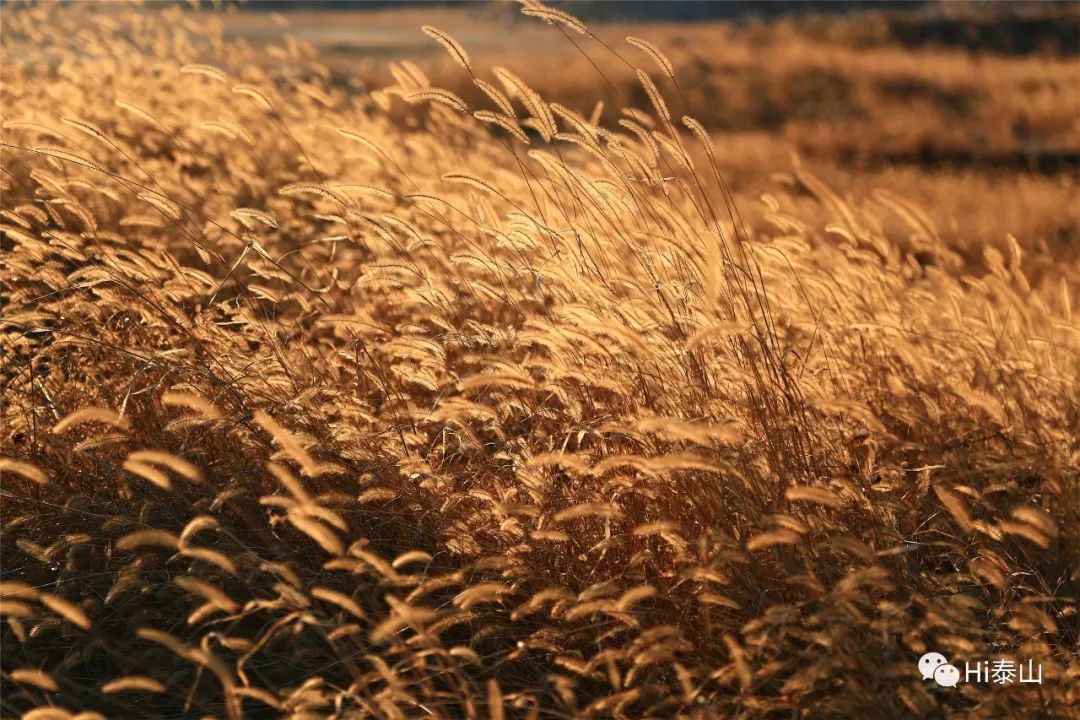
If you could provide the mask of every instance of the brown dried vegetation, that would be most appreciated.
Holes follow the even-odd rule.
[[[647,102],[601,128],[586,108],[555,107],[510,71],[482,66],[442,30],[426,28],[490,102],[471,106],[408,62],[394,65],[395,85],[360,96],[344,93],[299,43],[279,47],[282,63],[266,69],[245,45],[226,42],[215,18],[171,8],[152,14],[94,14],[91,4],[4,10],[2,225],[3,275],[3,715],[27,718],[318,717],[1065,717],[1077,704],[1080,567],[1080,324],[1074,316],[1076,262],[1029,280],[1019,241],[988,249],[976,274],[917,207],[893,194],[856,206],[807,173],[765,198],[761,225],[743,224],[701,125],[674,112],[680,89],[661,50],[644,39],[606,49],[576,20],[528,1],[525,10],[597,55],[616,51],[635,63]],[[930,690],[914,665],[928,647],[959,656],[1021,655],[1043,663],[1040,688]],[[886,214],[909,227],[903,243],[882,232]],[[816,214],[800,218],[794,197],[813,197]]]

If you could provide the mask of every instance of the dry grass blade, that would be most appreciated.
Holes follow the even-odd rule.
[[[497,680],[493,679],[488,679],[488,707],[490,720],[505,720],[505,715],[504,698]]]
[[[756,535],[747,541],[746,548],[751,551],[758,551],[763,550],[780,545],[793,545],[799,543],[800,539],[799,534],[791,530],[785,529],[778,529]]]
[[[20,668],[10,671],[8,674],[9,680],[22,684],[32,685],[42,690],[50,692],[55,692],[59,690],[59,686],[53,677],[39,669],[33,668]]]
[[[171,489],[172,483],[166,474],[152,465],[134,460],[129,459],[124,462],[122,468],[146,480],[160,488],[166,490]]]
[[[317,464],[295,437],[266,413],[260,410],[256,412],[254,418],[255,422],[268,432],[277,444],[281,447],[283,451],[296,461],[305,475],[314,476],[320,472]]]
[[[274,108],[268,97],[258,88],[248,85],[236,85],[231,88],[233,93],[242,95],[249,98],[259,107],[269,112],[273,112]]]
[[[342,593],[326,588],[318,586],[311,589],[311,597],[331,603],[340,607],[348,612],[358,619],[362,620],[366,619],[366,615],[355,600]]]
[[[181,67],[180,72],[184,74],[196,74],[223,83],[228,79],[224,72],[214,66],[203,64],[188,64]]]
[[[419,90],[405,94],[405,99],[412,103],[431,102],[439,103],[447,106],[461,113],[468,113],[468,106],[460,97],[450,91],[434,88],[427,88],[429,89]]]
[[[226,613],[235,613],[239,608],[239,604],[218,587],[194,577],[183,576],[173,579],[174,583],[188,592],[200,595],[217,608]]]
[[[69,622],[85,630],[90,630],[92,626],[91,620],[79,606],[69,601],[50,593],[42,593],[39,596],[38,601]]]
[[[288,515],[288,521],[295,527],[313,540],[328,553],[335,556],[344,555],[345,548],[340,539],[332,530],[318,521],[291,511]]]
[[[6,472],[21,476],[38,484],[45,485],[48,481],[48,476],[38,468],[31,464],[10,458],[0,458],[0,478]]]
[[[148,545],[153,545],[175,550],[180,548],[180,544],[178,538],[167,531],[151,529],[134,531],[122,537],[116,543],[116,550],[129,550]]]
[[[101,686],[101,693],[136,692],[162,693],[166,691],[165,686],[159,681],[149,677],[143,676],[127,676],[113,680]]]
[[[162,396],[162,404],[168,406],[186,407],[197,412],[209,420],[216,420],[221,418],[223,414],[215,405],[205,398],[194,393],[173,391],[166,393]]]
[[[589,34],[587,26],[577,18],[563,10],[546,6],[535,0],[529,0],[523,3],[522,13],[526,15],[539,18],[554,24],[558,24],[585,35]]]
[[[461,592],[454,599],[454,606],[467,610],[478,604],[495,602],[504,596],[513,593],[513,589],[501,583],[492,582],[479,584]]]
[[[139,450],[131,453],[128,457],[128,462],[153,465],[161,465],[192,482],[200,482],[204,479],[201,470],[191,462],[167,452],[154,450]]]
[[[960,495],[948,488],[936,484],[933,489],[935,493],[950,514],[960,527],[966,532],[971,532],[973,528],[973,520],[967,507]]]
[[[668,77],[673,78],[675,77],[674,67],[671,62],[653,43],[638,37],[629,36],[625,39],[629,44],[647,53],[654,62]]]
[[[823,488],[808,486],[794,486],[785,491],[785,496],[789,501],[796,502],[806,502],[824,505],[834,508],[842,507],[844,503],[842,498],[829,490]]]
[[[20,720],[71,720],[75,717],[69,712],[60,708],[54,707],[43,707],[30,710],[20,716]]]
[[[671,122],[671,116],[666,103],[650,76],[642,70],[637,70],[637,77],[642,87],[645,91],[658,117],[667,123]]]
[[[128,419],[109,409],[96,407],[88,407],[73,412],[66,416],[52,428],[52,432],[56,434],[64,433],[74,427],[88,423],[99,423],[122,429],[126,429],[130,427]]]
[[[462,46],[448,34],[430,25],[426,25],[422,27],[423,32],[434,39],[441,44],[454,61],[467,70],[471,70],[471,68],[468,55]]]

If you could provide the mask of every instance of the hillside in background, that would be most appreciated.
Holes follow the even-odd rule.
[[[919,6],[775,18],[771,21],[601,22],[592,30],[611,47],[628,35],[650,38],[669,55],[681,80],[681,94],[672,100],[676,111],[692,114],[711,132],[733,191],[752,199],[775,186],[777,175],[803,166],[858,199],[877,186],[899,193],[923,206],[937,227],[979,263],[983,242],[1004,248],[1004,227],[1049,257],[1074,257],[1080,247],[1080,213],[1067,211],[1077,198],[1080,158],[1080,71],[1076,4],[925,4]],[[334,83],[357,92],[393,83],[389,62],[408,58],[435,83],[474,103],[485,95],[415,28],[427,22],[442,27],[466,44],[478,63],[505,65],[545,96],[589,116],[602,101],[600,118],[613,124],[622,105],[648,102],[632,69],[605,49],[586,57],[568,41],[554,42],[550,29],[519,16],[510,4],[476,3],[463,6],[392,10],[293,12],[280,15],[290,34],[313,45]],[[280,39],[285,31],[271,15],[238,12],[226,19],[226,35],[260,44]],[[949,18],[964,28],[960,38],[989,39],[973,52],[951,37],[936,43],[933,27]],[[1028,35],[1018,15],[1043,29]],[[1015,53],[1021,46],[1038,47],[1037,52]],[[729,3],[691,3],[708,8]]]
[[[698,0],[566,0],[549,4],[592,22],[699,22],[722,21],[744,23],[797,19],[812,28],[816,19],[844,19],[858,37],[859,26],[874,25],[873,18],[882,19],[889,37],[911,47],[936,46],[1016,54],[1053,53],[1072,56],[1080,52],[1080,4],[1073,0],[1037,3],[1005,0],[961,3],[929,0],[727,0],[713,2]],[[237,7],[250,12],[294,12],[313,9],[357,12],[408,7],[446,7],[483,12],[512,22],[518,19],[513,4],[502,0],[353,0],[246,0]]]

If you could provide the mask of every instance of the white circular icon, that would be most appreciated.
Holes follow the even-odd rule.
[[[944,664],[938,666],[935,671],[933,676],[938,685],[945,687],[955,687],[959,681],[960,675],[960,671],[954,666],[950,664]]]
[[[944,655],[936,652],[927,652],[918,660],[918,666],[924,680],[932,679],[938,667],[948,665],[948,661]]]

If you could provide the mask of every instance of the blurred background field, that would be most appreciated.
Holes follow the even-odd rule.
[[[586,20],[597,35],[615,47],[628,35],[649,38],[673,60],[686,107],[672,99],[674,113],[697,116],[714,135],[729,183],[751,212],[758,196],[792,180],[776,171],[801,166],[859,202],[875,188],[888,188],[923,207],[951,246],[1003,245],[1006,231],[1043,255],[1074,257],[1080,244],[1080,212],[1076,207],[1080,154],[1080,3],[786,2],[566,2],[562,6]],[[589,115],[598,96],[597,68],[604,74],[605,122],[617,120],[615,107],[648,104],[631,68],[610,54],[583,55],[570,38],[520,15],[514,3],[487,2],[439,4],[255,2],[226,16],[226,36],[265,46],[280,45],[287,34],[312,45],[338,84],[359,90],[392,84],[389,62],[406,58],[416,62],[432,81],[474,103],[482,98],[468,76],[416,28],[425,23],[444,29],[464,44],[480,67],[501,63],[546,97]]]

